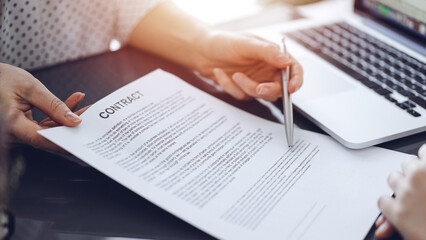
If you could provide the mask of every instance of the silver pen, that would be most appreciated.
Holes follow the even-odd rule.
[[[293,147],[293,107],[291,99],[291,96],[288,91],[288,85],[290,77],[290,66],[285,67],[287,68],[281,70],[282,78],[282,85],[283,95],[282,99],[283,103],[283,112],[284,116],[287,141],[289,147]],[[288,55],[285,42],[285,38],[283,38],[282,41],[282,51],[285,56],[288,57]]]

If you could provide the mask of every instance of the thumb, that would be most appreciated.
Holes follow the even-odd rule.
[[[281,52],[280,47],[276,44],[262,39],[254,38],[242,42],[240,48],[242,52],[240,53],[241,55],[254,60],[260,60],[265,62],[277,68],[284,68],[292,64],[292,61],[290,57],[287,57]]]
[[[53,120],[58,123],[63,125],[72,127],[77,125],[81,123],[81,118],[72,112],[67,106],[67,105],[54,95],[41,83],[37,79],[33,79],[36,81],[31,87],[31,89],[25,89],[24,99],[34,106],[39,109],[47,115]]]

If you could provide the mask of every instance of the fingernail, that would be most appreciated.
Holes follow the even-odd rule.
[[[381,233],[385,231],[386,225],[385,223],[381,225],[376,231],[376,232]]]
[[[290,81],[289,83],[289,87],[290,89],[294,89],[295,90],[291,93],[293,93],[299,90],[301,86],[302,85],[299,85],[295,82],[297,81]]]
[[[85,93],[81,93],[80,100],[81,100],[85,97]]]
[[[81,118],[72,112],[70,111],[65,114],[65,118],[73,122],[80,122],[81,120]]]
[[[291,59],[290,59],[283,54],[279,54],[281,55],[278,55],[277,59],[279,63],[287,65],[291,64]]]
[[[264,96],[269,94],[269,89],[266,87],[259,87],[257,91],[257,94],[261,96]]]

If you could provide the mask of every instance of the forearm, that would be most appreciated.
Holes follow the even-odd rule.
[[[204,40],[208,34],[209,30],[209,26],[189,16],[179,9],[172,3],[163,3],[156,7],[141,20],[135,28],[132,33],[129,40],[129,44],[137,48],[160,56],[190,68],[197,69],[199,64],[204,58],[202,51]]]
[[[238,99],[261,98],[270,101],[274,101],[282,95],[281,82],[281,69],[291,66],[291,78],[289,84],[289,92],[293,93],[301,86],[303,73],[301,66],[294,59],[284,56],[276,44],[256,36],[245,34],[216,30],[200,22],[184,13],[171,3],[165,3],[156,7],[142,19],[131,34],[129,44],[140,49],[163,57],[177,63],[196,70],[203,76],[215,80],[228,93]]]

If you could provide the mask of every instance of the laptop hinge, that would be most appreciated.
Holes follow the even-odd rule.
[[[362,21],[368,26],[374,29],[387,36],[405,46],[422,55],[426,57],[426,46],[425,46],[418,42],[406,36],[399,31],[397,32],[391,29],[390,28],[370,19],[366,18],[363,18]]]

